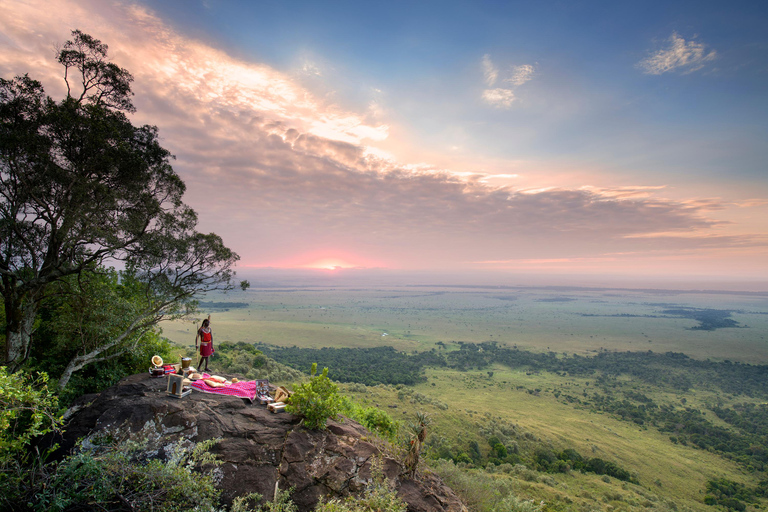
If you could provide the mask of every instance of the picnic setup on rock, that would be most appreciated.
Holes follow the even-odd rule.
[[[166,392],[168,396],[181,399],[190,395],[193,390],[205,393],[233,396],[245,399],[252,403],[256,402],[262,405],[267,405],[268,410],[273,413],[284,412],[287,402],[291,395],[290,391],[283,386],[277,387],[271,385],[267,379],[248,380],[241,380],[236,377],[225,377],[198,370],[191,365],[191,358],[181,356],[181,362],[174,364],[165,364],[160,356],[156,355],[151,358],[151,364],[149,371],[149,378],[167,378]]]
[[[374,461],[381,459],[383,474],[395,488],[398,496],[407,503],[409,512],[468,512],[460,500],[435,474],[427,473],[414,477],[403,472],[399,462],[375,442],[366,428],[351,419],[329,419],[326,430],[306,428],[297,414],[273,414],[266,406],[232,396],[203,392],[187,383],[191,393],[180,399],[167,396],[167,381],[143,372],[126,377],[98,394],[83,396],[73,404],[66,430],[51,440],[58,448],[54,456],[64,457],[77,447],[80,439],[98,440],[113,436],[151,437],[153,445],[164,458],[176,447],[217,440],[210,450],[221,464],[216,466],[223,504],[230,506],[235,499],[256,492],[271,501],[278,481],[281,490],[293,489],[290,497],[299,512],[312,512],[321,499],[344,498],[349,495],[362,493],[371,484]],[[281,391],[269,385],[269,394],[275,401],[268,406],[280,407]]]

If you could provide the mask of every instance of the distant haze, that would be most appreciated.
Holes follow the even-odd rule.
[[[188,186],[186,200],[199,214],[201,230],[218,233],[241,256],[240,273],[260,280],[274,269],[315,269],[315,278],[352,279],[519,284],[533,283],[657,287],[764,289],[768,274],[768,105],[765,72],[768,61],[768,17],[763,3],[715,6],[663,1],[638,3],[468,2],[299,2],[106,0],[0,1],[0,77],[27,74],[42,81],[50,95],[60,99],[65,91],[53,50],[77,28],[109,44],[111,59],[134,74],[135,122],[158,125],[162,144],[178,157],[173,166]]]

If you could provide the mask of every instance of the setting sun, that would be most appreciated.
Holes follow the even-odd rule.
[[[302,266],[306,268],[328,270],[333,270],[359,267],[360,265],[353,264],[340,259],[323,259]]]
[[[331,271],[344,269],[383,268],[388,268],[390,267],[378,260],[373,260],[368,257],[337,250],[331,251],[321,250],[317,250],[288,258],[282,258],[276,261],[266,262],[254,265],[242,265],[253,268],[266,267],[288,269],[307,269]]]

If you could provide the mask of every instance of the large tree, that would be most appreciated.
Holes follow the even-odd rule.
[[[130,73],[107,60],[107,45],[78,30],[58,51],[58,62],[63,66],[67,95],[58,102],[46,95],[41,84],[25,75],[10,80],[0,79],[0,291],[5,306],[6,336],[5,365],[15,370],[28,358],[37,310],[55,282],[94,269],[97,265],[121,263],[134,278],[144,283],[149,302],[173,300],[177,305],[191,301],[195,293],[231,285],[232,267],[238,258],[216,235],[196,233],[197,214],[181,201],[186,186],[170,165],[172,155],[159,144],[156,126],[134,126],[127,115],[133,111]]]
[[[136,352],[138,343],[151,342],[157,339],[159,320],[188,315],[196,304],[185,300],[196,287],[196,283],[175,283],[160,287],[130,272],[104,268],[94,268],[64,279],[51,285],[49,297],[44,301],[41,313],[41,328],[36,335],[32,354],[35,364],[43,363],[49,372],[59,376],[58,383],[60,390],[66,387],[74,373],[90,365],[118,358],[129,352]],[[183,272],[173,271],[174,279],[183,279]]]

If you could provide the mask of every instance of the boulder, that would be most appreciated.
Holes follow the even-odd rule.
[[[116,431],[149,434],[159,443],[158,456],[163,456],[162,447],[182,441],[195,443],[211,439],[221,439],[211,450],[223,463],[215,471],[224,502],[230,502],[236,497],[256,491],[271,501],[277,483],[281,489],[295,488],[291,496],[301,512],[313,509],[320,497],[341,497],[360,492],[371,480],[371,466],[376,457],[381,459],[384,473],[401,498],[407,503],[409,512],[467,512],[459,498],[435,475],[412,479],[404,477],[397,461],[383,454],[369,431],[349,418],[339,422],[330,420],[325,431],[308,430],[302,426],[298,417],[285,413],[271,414],[266,407],[235,397],[202,393],[195,390],[187,397],[179,399],[165,393],[166,380],[142,374],[126,378],[100,394],[82,397],[69,412],[64,436],[58,440],[60,456],[74,447],[78,439]]]

